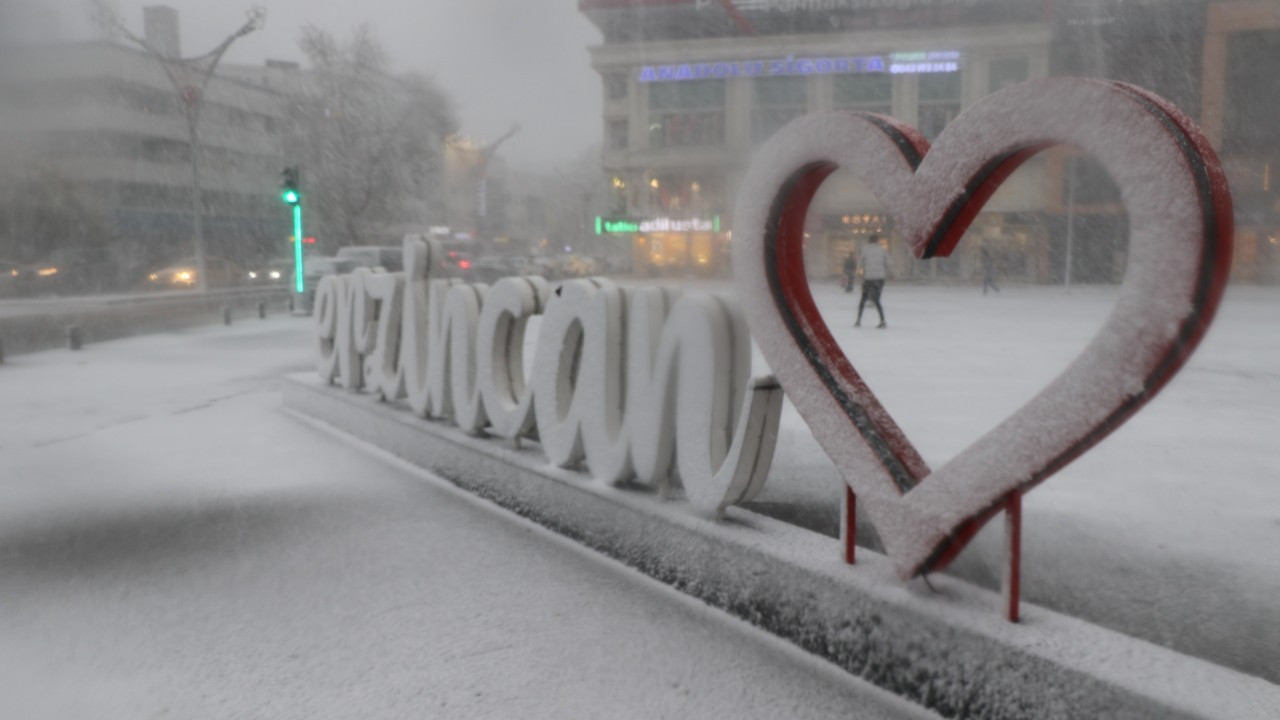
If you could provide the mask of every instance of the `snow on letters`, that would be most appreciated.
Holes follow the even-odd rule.
[[[729,301],[711,296],[682,296],[677,290],[652,288],[624,289],[605,279],[572,280],[553,287],[541,278],[506,277],[491,287],[429,277],[440,249],[433,241],[411,235],[404,241],[404,273],[359,269],[348,275],[323,278],[315,302],[317,369],[323,379],[353,391],[365,390],[386,401],[404,400],[417,415],[447,419],[464,431],[511,439],[536,438],[552,465],[585,468],[593,477],[608,483],[635,481],[666,493],[677,478],[694,506],[720,514],[729,506],[751,499],[762,489],[771,462],[781,410],[781,389],[771,377],[750,379],[750,339],[744,319]],[[524,377],[524,338],[529,319],[542,316],[529,379]]]

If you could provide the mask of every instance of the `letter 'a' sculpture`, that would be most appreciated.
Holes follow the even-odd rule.
[[[1135,86],[1109,81],[1061,78],[1024,82],[985,97],[959,115],[931,146],[918,132],[888,117],[864,113],[835,112],[806,116],[782,128],[757,155],[740,191],[735,214],[734,263],[737,289],[753,335],[777,378],[847,482],[845,521],[846,560],[852,562],[852,509],[855,498],[873,522],[900,577],[908,578],[945,568],[993,515],[1007,510],[1006,613],[1016,622],[1021,496],[1102,440],[1145,405],[1178,371],[1205,334],[1223,293],[1231,260],[1233,225],[1230,191],[1216,155],[1196,126],[1168,102]],[[1118,184],[1129,217],[1130,255],[1119,301],[1099,332],[1065,371],[1021,408],[940,468],[930,469],[833,340],[811,296],[803,266],[803,219],[822,180],[839,168],[852,172],[887,206],[905,243],[922,259],[948,256],[995,189],[1027,158],[1054,145],[1073,145],[1097,158]]]

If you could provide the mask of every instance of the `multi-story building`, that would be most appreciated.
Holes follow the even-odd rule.
[[[591,50],[593,67],[601,74],[604,90],[604,165],[611,197],[599,231],[630,234],[637,271],[725,271],[733,228],[732,203],[753,151],[786,122],[805,113],[842,108],[885,113],[909,122],[931,139],[968,104],[1003,85],[1049,74],[1052,29],[1044,3],[1002,0],[890,3],[850,0],[799,3],[791,0],[581,0],[580,8],[604,33],[604,44]],[[811,209],[807,258],[813,275],[829,275],[872,234],[892,235],[892,220],[851,175],[839,174],[828,181]],[[1044,211],[1043,162],[1032,164],[992,199],[977,231],[993,246],[1045,248],[1044,225],[1027,219]],[[972,261],[961,257],[918,265],[897,239],[891,240],[892,261],[901,275],[962,275]],[[1043,250],[1012,270],[1033,280],[1047,274]]]
[[[184,106],[190,100],[179,93],[158,61],[142,50],[108,41],[7,48],[0,76],[0,154],[11,160],[0,172],[0,186],[19,187],[36,175],[55,178],[65,194],[10,194],[0,232],[9,253],[36,254],[77,247],[108,251],[125,276],[118,280],[125,285],[149,266],[193,256],[191,141]],[[289,253],[289,219],[276,194],[283,162],[282,135],[287,105],[281,92],[222,73],[213,76],[202,97],[199,156],[202,176],[206,254],[244,262]],[[67,237],[47,231],[38,238],[24,236],[21,219],[46,211],[52,217],[66,214],[69,195],[79,207],[97,215],[96,232],[105,237]],[[178,56],[176,19],[148,17],[148,44]]]
[[[1280,0],[1213,2],[1207,8],[1200,91],[1200,121],[1208,137],[1222,157],[1233,192],[1237,226],[1234,276],[1241,280],[1280,281],[1280,170],[1280,125],[1275,118],[1280,105],[1280,76],[1274,71],[1280,58]]]
[[[580,10],[601,29],[605,42],[590,53],[604,84],[604,164],[610,196],[598,230],[630,235],[638,271],[725,269],[733,229],[732,202],[754,149],[785,123],[803,113],[844,108],[885,113],[914,126],[932,140],[966,106],[1007,84],[1048,76],[1096,76],[1137,83],[1166,97],[1200,122],[1223,158],[1236,196],[1238,232],[1237,278],[1280,278],[1280,190],[1273,179],[1280,160],[1280,137],[1269,117],[1280,104],[1280,80],[1269,70],[1280,49],[1280,0],[1125,2],[1117,0],[901,0],[580,0]],[[1118,192],[1097,160],[1062,148],[1044,153],[1018,171],[990,201],[953,257],[918,264],[896,238],[881,205],[848,176],[828,179],[807,221],[809,270],[818,277],[838,272],[840,260],[874,232],[890,235],[892,261],[900,277],[972,277],[980,272],[979,247],[994,254],[1005,276],[1032,281],[1112,282],[1121,279],[1126,259],[1127,223]]]

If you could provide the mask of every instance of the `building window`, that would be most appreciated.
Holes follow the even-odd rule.
[[[606,124],[606,137],[607,149],[615,151],[626,150],[628,145],[628,121],[625,119],[618,119],[614,120],[608,120]]]
[[[605,96],[606,100],[612,101],[621,100],[627,97],[628,91],[628,77],[626,73],[617,72],[603,73],[603,77]]]
[[[627,184],[624,179],[618,176],[613,176],[609,182],[607,193],[607,202],[608,212],[614,215],[622,215],[627,213],[628,209],[628,191]]]
[[[807,112],[807,77],[771,77],[769,78],[756,78],[754,82],[754,100],[751,120],[753,141],[758,143],[768,139],[784,125]]]
[[[1275,111],[1280,105],[1280,76],[1275,71],[1275,59],[1280,51],[1280,32],[1268,31],[1232,33],[1229,38],[1226,78],[1226,103],[1224,107],[1224,121],[1223,144],[1228,153],[1254,154],[1280,146],[1280,123],[1275,122]]]
[[[724,82],[719,80],[664,83],[650,86],[650,115],[649,138],[650,146],[656,148],[682,146],[715,145],[722,144],[724,137]]]
[[[1023,56],[1022,58],[1001,58],[990,61],[988,73],[988,92],[995,92],[1009,85],[1020,83],[1028,79],[1029,75],[1029,60]]]
[[[919,130],[931,142],[941,133],[945,126],[959,114],[961,106],[960,99],[960,89],[961,85],[959,73],[935,73],[919,75]]]
[[[651,211],[664,213],[674,217],[706,216],[719,213],[724,206],[724,186],[719,178],[711,174],[693,176],[687,175],[669,175],[655,176],[649,180],[649,207]]]
[[[886,73],[842,75],[834,77],[833,96],[833,106],[838,109],[856,110],[890,115],[892,102],[892,77]]]

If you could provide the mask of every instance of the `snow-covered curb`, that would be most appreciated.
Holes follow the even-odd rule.
[[[1013,626],[1000,619],[998,596],[944,576],[931,579],[936,593],[918,581],[907,586],[896,579],[886,559],[863,550],[856,567],[843,566],[834,540],[739,508],[731,511],[727,522],[713,523],[682,502],[662,502],[648,492],[620,490],[589,481],[585,476],[548,466],[537,449],[518,450],[501,441],[473,438],[443,424],[420,420],[402,408],[327,386],[310,374],[290,377],[284,386],[285,407],[334,427],[447,478],[462,487],[637,568],[658,579],[785,638],[890,691],[951,717],[1000,718],[1133,717],[1280,718],[1280,686],[1035,607],[1024,606],[1023,623]]]

